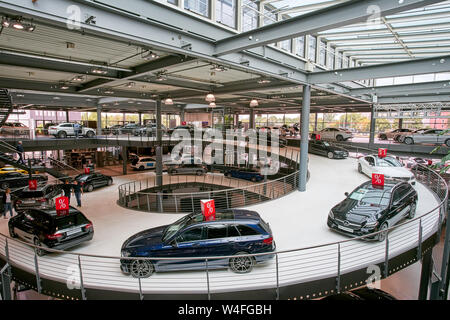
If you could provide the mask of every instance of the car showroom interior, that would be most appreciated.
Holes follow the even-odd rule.
[[[0,300],[177,300],[226,301],[385,300],[449,300],[450,233],[448,222],[450,154],[450,0],[128,0],[2,0],[0,10]],[[261,311],[240,308],[241,315]]]

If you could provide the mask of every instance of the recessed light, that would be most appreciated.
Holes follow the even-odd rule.
[[[58,97],[53,97],[54,100],[60,100],[62,98]]]

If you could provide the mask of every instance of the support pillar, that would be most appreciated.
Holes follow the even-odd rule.
[[[424,255],[423,254],[422,261],[421,277],[420,282],[419,293],[418,300],[427,300],[428,294],[429,285],[431,278],[433,270],[432,251],[430,248]]]
[[[180,109],[180,124],[185,121],[185,106],[181,106]]]
[[[127,147],[123,146],[122,149],[122,153],[123,169],[123,175],[127,175],[127,163],[128,159],[127,152]]]
[[[162,122],[161,115],[161,99],[156,100],[156,170],[155,168],[156,174],[156,185],[158,186],[162,186],[163,177],[162,176],[162,145],[161,147],[162,139],[162,133],[161,126]]]
[[[249,129],[255,129],[255,117],[254,110],[255,109],[251,108],[249,114]]]
[[[315,116],[314,131],[317,131],[318,115],[318,114],[316,111]]]
[[[401,129],[402,129],[403,125],[403,120],[404,119],[400,118],[398,120],[398,128]]]
[[[101,106],[97,106],[97,135],[101,135],[102,133],[102,123],[101,110]]]
[[[67,111],[65,112],[66,118],[66,122],[70,122],[69,117],[69,111]]]
[[[138,123],[141,127],[142,123],[142,114],[140,111],[138,114]]]
[[[300,147],[300,155],[299,178],[299,182],[298,191],[302,192],[306,191],[307,174],[308,164],[308,147],[309,127],[310,105],[311,89],[310,85],[303,85],[303,94],[301,116],[301,125],[300,130],[301,134]]]
[[[369,141],[369,147],[373,147],[374,143],[375,133],[375,128],[376,120],[374,116],[374,108],[372,104],[370,119],[370,124]]]
[[[344,128],[349,128],[347,120],[348,113],[346,111],[345,115],[345,119]]]

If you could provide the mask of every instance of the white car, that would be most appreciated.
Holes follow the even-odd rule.
[[[368,155],[358,159],[358,172],[366,174],[370,179],[373,173],[383,174],[386,179],[395,179],[405,181],[415,185],[415,178],[414,174],[403,166],[403,164],[393,157],[389,156],[383,158],[379,158],[378,155]]]
[[[136,170],[142,170],[140,171],[147,169],[152,169],[156,168],[156,159],[152,157],[146,156],[142,156],[140,157],[134,158],[131,163],[131,167]]]
[[[58,138],[65,138],[69,136],[75,136],[75,134],[74,123],[62,123],[55,126],[50,126],[48,129],[48,134],[54,136]],[[84,136],[88,138],[92,138],[96,135],[96,131],[94,129],[85,127],[80,125],[81,132],[79,132],[79,136]]]
[[[354,137],[351,131],[346,129],[338,128],[326,128],[319,131],[315,131],[311,133],[311,139],[316,139],[316,135],[320,135],[321,139],[326,140],[345,141]]]

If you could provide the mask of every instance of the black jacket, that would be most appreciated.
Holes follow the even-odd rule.
[[[6,193],[4,192],[2,192],[0,196],[1,198],[1,203],[4,205],[6,202]],[[11,204],[13,201],[13,197],[11,193],[10,192],[11,198]]]
[[[24,149],[22,145],[20,144],[18,145],[17,145],[16,149],[18,152],[23,153],[24,151]]]

